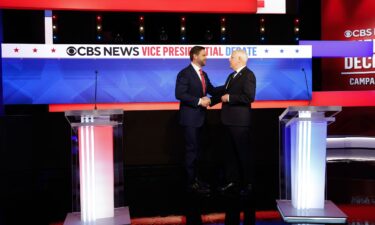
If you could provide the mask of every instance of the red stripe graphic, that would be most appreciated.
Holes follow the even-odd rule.
[[[0,8],[5,9],[14,9],[53,10],[85,10],[108,11],[131,11],[138,12],[136,11],[147,12],[181,12],[204,13],[256,13],[257,9],[257,0],[236,0],[234,5],[233,1],[225,0],[178,0],[125,0],[120,1],[118,0],[65,0],[61,1],[47,0],[2,0],[0,3]]]
[[[260,8],[264,8],[265,6],[265,0],[258,0],[257,3],[257,7]]]

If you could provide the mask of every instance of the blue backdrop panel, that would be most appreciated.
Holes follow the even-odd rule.
[[[3,74],[4,104],[45,104],[68,103],[92,103],[94,99],[95,77],[95,70],[98,70],[98,88],[97,101],[102,103],[131,102],[175,102],[174,90],[177,73],[189,64],[189,59],[23,59],[3,58]],[[257,100],[297,100],[308,99],[305,77],[302,68],[306,71],[310,95],[311,97],[311,59],[250,59],[247,66],[254,72],[257,79]],[[207,66],[203,68],[208,74],[211,81],[214,85],[222,85],[231,71],[228,59],[207,59]]]

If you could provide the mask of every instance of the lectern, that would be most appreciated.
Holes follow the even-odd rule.
[[[110,225],[130,224],[130,220],[128,207],[124,207],[124,201],[123,150],[122,146],[123,126],[123,110],[93,110],[77,111],[66,111],[65,115],[72,127],[72,176],[73,212],[68,214],[63,225],[103,224]]]
[[[283,218],[286,222],[297,223],[346,223],[347,216],[333,203],[326,199],[325,193],[326,177],[326,149],[327,127],[329,124],[335,121],[335,115],[343,109],[339,106],[319,107],[311,106],[306,107],[289,107],[279,116],[280,134],[280,200],[277,200],[277,207]]]

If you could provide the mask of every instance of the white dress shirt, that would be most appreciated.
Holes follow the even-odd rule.
[[[199,70],[203,69],[197,65],[193,63],[191,63],[191,64],[196,72],[200,80],[201,80],[201,78]]]

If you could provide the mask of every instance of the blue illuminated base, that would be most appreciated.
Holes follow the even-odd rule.
[[[346,223],[347,219],[347,215],[342,212],[333,202],[326,200],[324,209],[309,209],[299,210],[293,207],[291,200],[277,200],[277,206],[279,211],[282,216],[284,221],[290,223],[336,223],[334,224],[341,223]]]
[[[118,208],[115,208],[114,213],[114,217],[98,219],[93,223],[86,223],[80,220],[81,217],[80,212],[76,212],[68,213],[68,214],[64,222],[64,225],[85,225],[89,224],[102,225],[130,225],[131,223],[129,211],[129,207],[122,207]]]

